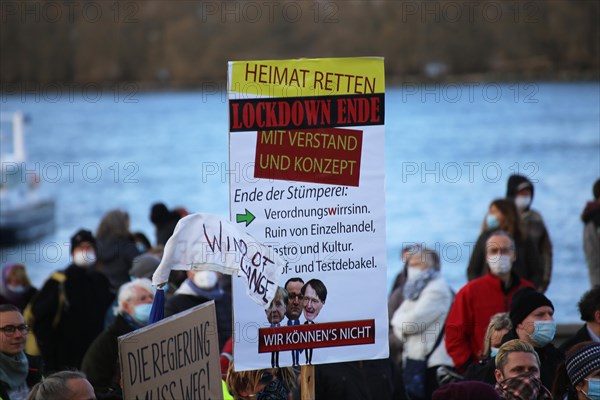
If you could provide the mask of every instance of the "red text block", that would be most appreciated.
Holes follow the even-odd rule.
[[[353,186],[359,186],[363,132],[359,130],[335,128],[323,128],[321,129],[291,130],[268,130],[258,131],[254,176],[259,178]]]
[[[375,343],[375,320],[356,320],[339,322],[307,324],[302,325],[267,328],[263,328],[259,329],[258,353],[263,353],[279,351],[342,346],[369,344]]]

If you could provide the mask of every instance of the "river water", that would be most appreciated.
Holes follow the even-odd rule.
[[[554,244],[554,272],[548,295],[555,304],[558,322],[578,322],[577,300],[590,287],[582,247],[582,224],[579,217],[586,201],[591,199],[591,185],[600,175],[600,83],[517,83],[501,84],[492,83],[405,85],[389,88],[386,93],[386,203],[388,284],[400,270],[399,252],[402,244],[420,242],[436,249],[442,254],[442,272],[456,291],[466,283],[465,267],[490,201],[505,194],[507,177],[517,171],[535,181],[534,208],[542,213]],[[153,239],[153,228],[147,216],[152,203],[163,200],[169,207],[184,206],[191,212],[200,211],[228,217],[229,179],[249,179],[250,167],[228,163],[228,127],[226,93],[180,92],[140,92],[134,84],[100,92],[94,87],[73,87],[59,91],[43,90],[39,94],[2,93],[2,112],[21,110],[30,118],[26,128],[28,174],[38,174],[43,191],[57,197],[57,231],[37,242],[1,250],[0,263],[24,262],[35,285],[40,286],[52,270],[62,268],[69,263],[69,237],[80,227],[95,230],[104,212],[119,206],[130,213],[132,230],[143,232]]]

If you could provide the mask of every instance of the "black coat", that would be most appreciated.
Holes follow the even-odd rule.
[[[222,296],[215,299],[215,304],[219,345],[220,351],[227,341],[232,335],[233,323],[231,294],[225,291]],[[211,300],[205,297],[183,294],[177,294],[167,299],[165,306],[165,317],[173,315],[177,313],[191,308]]]
[[[62,286],[56,279],[48,279],[32,303],[32,311],[35,319],[33,330],[43,357],[46,373],[67,369],[79,369],[84,355],[92,341],[103,331],[105,314],[114,297],[109,290],[109,283],[106,277],[100,273],[71,264],[64,272],[66,278]],[[62,310],[58,310],[60,290],[64,290],[66,302]],[[57,326],[52,326],[56,313],[60,311],[60,320]]]
[[[569,338],[559,346],[560,350],[566,353],[570,348],[579,343],[587,341],[591,341],[592,339],[587,329],[587,325],[585,323],[575,334],[575,335]]]
[[[104,393],[118,386],[120,374],[119,362],[118,337],[124,335],[133,331],[135,329],[119,314],[110,326],[97,337],[91,345],[86,353],[82,363],[82,370],[85,374],[97,393]]]
[[[103,239],[98,239],[97,246],[97,253],[99,270],[107,277],[110,283],[111,291],[116,294],[121,285],[130,281],[129,272],[132,266],[133,261],[140,253],[132,239],[120,237],[108,237]]]
[[[346,400],[391,400],[393,397],[393,368],[390,359],[348,362],[329,364],[321,364],[315,366],[315,400],[327,400],[331,399]]]

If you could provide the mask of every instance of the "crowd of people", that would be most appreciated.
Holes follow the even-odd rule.
[[[541,214],[531,208],[535,186],[526,177],[515,175],[508,180],[506,198],[491,201],[466,270],[469,282],[455,292],[444,279],[439,254],[424,246],[402,248],[403,271],[395,278],[388,302],[390,351],[389,359],[314,365],[315,399],[401,399],[416,400],[443,399],[600,399],[600,179],[593,186],[594,201],[587,204],[581,217],[584,224],[584,248],[592,286],[577,303],[584,323],[574,336],[557,346],[553,302],[544,294],[552,281],[552,243]],[[144,234],[131,232],[128,213],[119,209],[106,212],[94,233],[83,228],[71,236],[71,263],[64,269],[53,272],[38,291],[30,282],[24,264],[4,265],[0,287],[0,400],[45,399],[123,399],[118,352],[118,337],[147,325],[155,291],[150,280],[161,259],[163,246],[173,232],[178,220],[188,214],[184,209],[171,210],[159,202],[151,207],[149,218],[156,228],[152,243]],[[215,301],[224,398],[288,400],[300,398],[300,355],[310,364],[311,351],[292,350],[293,367],[279,367],[279,352],[272,353],[270,370],[238,371],[233,370],[231,277],[212,271],[172,271],[166,291],[165,317],[211,300]],[[325,303],[327,291],[320,293],[316,282],[293,277],[280,287],[272,305],[265,311],[271,326],[300,324],[301,313],[308,313],[305,298],[311,305]]]

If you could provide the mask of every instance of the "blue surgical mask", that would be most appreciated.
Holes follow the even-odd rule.
[[[16,286],[11,285],[7,285],[7,288],[14,293],[20,294],[25,292],[26,290],[25,286],[21,285],[14,285]]]
[[[133,317],[135,321],[143,325],[145,325],[148,323],[151,310],[152,306],[152,304],[146,303],[142,304],[139,304],[134,307],[134,310]]]
[[[534,321],[534,332],[530,336],[534,343],[541,347],[551,342],[554,338],[556,330],[556,322],[553,320],[547,320],[545,321]]]
[[[489,229],[493,229],[498,227],[500,224],[499,225],[499,221],[497,218],[494,214],[488,214],[486,218],[486,224]]]
[[[500,348],[495,347],[491,347],[490,350],[490,355],[491,357],[495,357],[499,349]]]
[[[587,393],[584,393],[589,399],[594,400],[600,400],[600,378],[588,378],[590,379],[585,379],[588,383],[588,389]]]
[[[145,253],[147,250],[146,246],[142,243],[138,242],[135,243],[137,250],[141,253]]]

